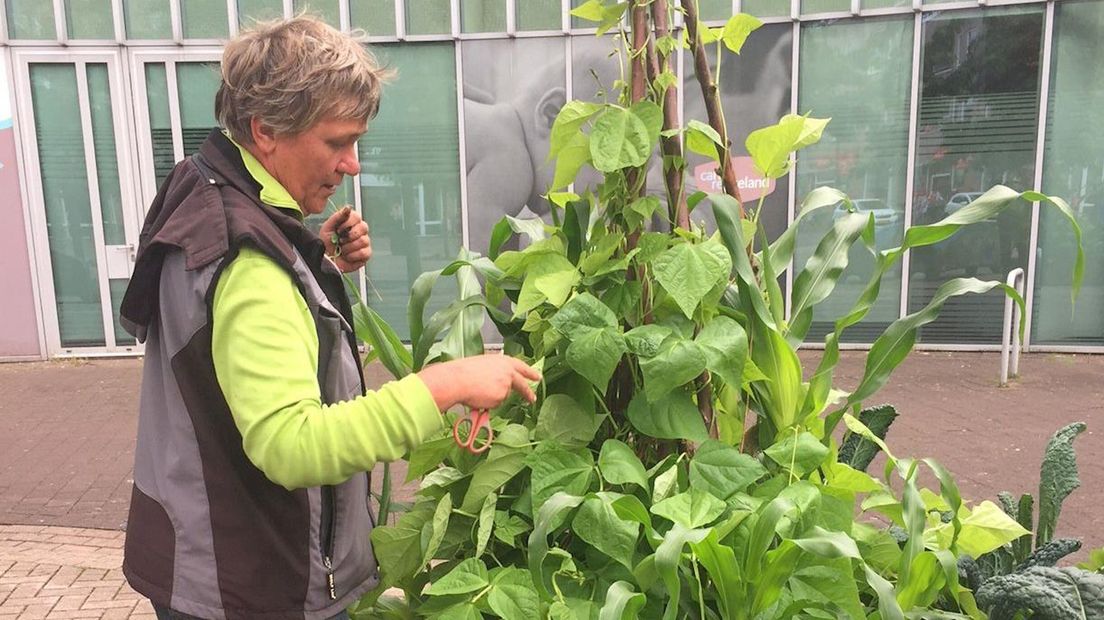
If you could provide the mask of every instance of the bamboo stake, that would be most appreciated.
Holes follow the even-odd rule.
[[[661,138],[661,150],[665,158],[672,158],[672,164],[668,167],[664,161],[668,198],[669,216],[677,227],[685,229],[690,228],[689,211],[683,192],[683,177],[685,165],[681,143],[677,135]],[[666,88],[663,101],[664,132],[678,127],[677,84]],[[667,0],[653,0],[651,7],[652,18],[655,29],[655,42],[669,35]],[[667,54],[659,54],[654,41],[648,40],[648,64],[650,80],[654,81],[662,73],[669,69],[669,59]]]

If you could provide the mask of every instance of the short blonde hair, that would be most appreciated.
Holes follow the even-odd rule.
[[[215,111],[219,123],[240,143],[252,144],[251,119],[255,116],[276,135],[296,135],[306,130],[325,117],[369,121],[378,111],[382,84],[392,77],[393,72],[381,66],[362,43],[363,34],[346,35],[313,16],[301,15],[293,18],[262,22],[242,32],[225,46],[221,66],[221,83],[216,96]]]

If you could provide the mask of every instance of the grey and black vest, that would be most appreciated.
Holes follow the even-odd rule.
[[[323,243],[294,216],[259,202],[259,188],[242,163],[237,147],[215,130],[195,155],[178,164],[163,184],[144,224],[135,270],[120,310],[125,328],[146,343],[132,498],[128,520],[123,571],[132,587],[156,603],[189,615],[214,619],[322,619],[334,616],[379,582],[368,534],[373,526],[367,474],[358,474],[340,485],[290,491],[270,480],[246,458],[238,430],[216,377],[212,357],[211,301],[219,275],[246,243],[263,252],[291,274],[315,320],[319,342],[318,381],[325,405],[364,394],[363,377],[351,323],[351,309],[338,271],[324,255]]]

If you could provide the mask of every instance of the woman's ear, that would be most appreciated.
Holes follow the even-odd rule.
[[[270,128],[263,124],[259,118],[255,116],[250,120],[250,131],[253,144],[259,152],[259,154],[266,155],[270,154],[274,151],[276,139],[274,134]]]
[[[537,135],[543,139],[549,137],[556,117],[566,102],[566,93],[562,87],[556,87],[545,93],[537,103],[534,112],[534,124]]]

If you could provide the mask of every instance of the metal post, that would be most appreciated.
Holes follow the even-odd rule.
[[[1020,342],[1020,326],[1022,318],[1019,304],[1014,304],[1012,298],[1006,296],[1004,310],[1002,338],[1000,386],[1004,386],[1008,384],[1010,348],[1012,349],[1011,370],[1011,377],[1018,377],[1018,366],[1021,349]],[[1009,273],[1006,281],[1008,286],[1014,288],[1022,297],[1024,289],[1024,268],[1016,268]]]

